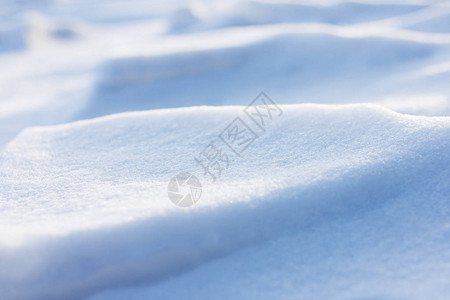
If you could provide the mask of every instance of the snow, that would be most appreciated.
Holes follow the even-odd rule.
[[[5,0],[0,3],[0,300],[109,299],[447,299],[450,292],[450,182],[450,34],[449,29],[450,5],[447,1],[399,0],[295,0],[171,1],[79,0]],[[173,205],[168,196],[168,183],[175,175],[185,172],[193,174],[202,182],[202,196],[195,205],[183,208]],[[239,158],[220,140],[219,134],[238,116],[258,136]],[[262,131],[244,112],[244,108],[263,90],[283,109]],[[229,166],[214,183],[194,160],[212,141],[230,156]]]
[[[136,1],[132,7],[125,1],[97,1],[95,5],[87,1],[6,1],[3,5],[0,38],[0,80],[0,147],[4,147],[21,130],[29,126],[52,125],[126,111],[199,105],[244,105],[262,89],[285,103],[343,103],[378,102],[387,98],[406,99],[423,96],[423,103],[437,96],[443,98],[445,108],[438,112],[432,106],[419,109],[412,107],[401,110],[408,113],[435,115],[447,114],[449,89],[447,74],[424,72],[431,67],[448,65],[450,37],[442,20],[450,12],[447,3],[431,3],[415,1],[399,3],[386,1],[382,3],[327,1],[323,2],[267,1],[195,2],[169,1],[147,5],[142,1]],[[434,31],[417,28],[435,20]]]
[[[255,247],[257,253],[268,251],[283,256],[285,247],[303,249],[302,235],[308,237],[310,246],[337,242],[330,224],[338,223],[346,240],[364,236],[365,230],[370,232],[371,238],[362,242],[384,248],[385,232],[377,226],[399,227],[397,233],[406,237],[393,243],[405,257],[395,263],[432,256],[424,265],[412,265],[420,271],[420,279],[438,265],[447,263],[448,252],[442,251],[449,244],[443,242],[448,234],[448,181],[450,121],[447,117],[435,118],[402,115],[371,105],[330,106],[307,104],[282,106],[283,113],[259,139],[213,184],[193,159],[234,117],[242,114],[243,107],[200,107],[128,113],[51,127],[38,127],[25,130],[6,147],[1,157],[1,240],[3,244],[1,285],[4,299],[56,299],[85,296],[126,282],[157,282],[183,270],[205,265],[209,260],[231,254],[225,260],[247,261],[240,250]],[[167,198],[166,186],[172,176],[183,171],[196,173],[204,188],[201,200],[186,211],[173,205]],[[149,294],[162,293],[160,298],[195,295],[196,289],[185,291],[184,280],[169,282],[178,288],[151,288]],[[287,271],[279,280],[290,287],[285,293],[309,293],[309,288],[294,288],[294,283],[315,270],[311,265],[300,278]],[[363,250],[341,241],[339,246],[355,252],[365,277],[372,263]],[[398,283],[417,280],[414,274],[400,273],[388,263],[376,267],[403,279]],[[384,289],[375,289],[358,277],[346,278],[348,284],[377,293]],[[431,280],[425,288],[443,297],[449,285]],[[266,291],[244,289],[239,279],[248,276],[230,271],[241,295]],[[424,245],[414,249],[414,244],[424,240],[429,234],[439,247]],[[315,224],[324,232],[314,237],[308,229]],[[231,274],[223,274],[211,282],[212,288]],[[273,277],[284,268],[282,264],[275,268],[268,267]],[[270,240],[270,245],[279,238],[282,242],[273,249],[264,242]],[[404,293],[401,289],[392,294],[407,297],[413,286]],[[252,284],[267,280],[254,273]],[[249,268],[258,268],[259,262],[251,258]],[[336,284],[333,274],[323,280]],[[341,272],[350,272],[351,267],[344,264]],[[310,260],[302,261],[303,254],[295,259],[305,265]],[[198,275],[189,275],[187,280],[196,280]],[[363,226],[351,226],[352,222],[361,222]],[[268,285],[268,292],[274,292],[274,286]],[[311,278],[311,290],[317,282]],[[414,240],[406,239],[415,232]]]

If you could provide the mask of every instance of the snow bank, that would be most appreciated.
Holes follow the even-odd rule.
[[[182,1],[113,0],[2,0],[0,6],[0,237],[0,296],[1,300],[34,299],[275,299],[447,299],[450,291],[449,119],[405,116],[373,105],[328,106],[314,105],[284,105],[282,116],[272,121],[264,133],[244,116],[241,106],[184,108],[138,112],[129,111],[201,105],[244,105],[262,89],[282,103],[324,103],[375,102],[399,112],[442,116],[450,113],[449,3],[423,0],[399,1],[284,0]],[[214,184],[193,159],[238,115],[260,136],[241,157],[235,158]],[[195,206],[183,209],[172,204],[167,195],[168,180],[182,171],[194,174],[202,181],[202,197]],[[72,123],[66,123],[120,112],[128,113]]]
[[[205,269],[228,265],[237,268],[218,275],[208,272],[212,279],[197,298],[220,286],[225,296],[234,286],[245,299],[258,298],[259,291],[275,293],[273,285],[260,285],[264,275],[279,276],[289,287],[283,289],[283,295],[308,295],[322,282],[330,282],[330,291],[339,291],[340,284],[352,285],[362,297],[405,297],[408,293],[433,290],[434,295],[443,295],[450,273],[446,266],[434,274],[435,268],[447,262],[448,236],[448,205],[450,153],[450,119],[405,116],[371,105],[326,106],[312,105],[282,105],[283,115],[269,124],[264,134],[248,120],[248,125],[260,136],[240,158],[236,159],[214,184],[193,159],[237,116],[245,120],[241,107],[200,107],[128,113],[51,127],[27,128],[5,148],[0,157],[0,264],[0,287],[3,299],[79,299],[110,288],[140,283],[161,284],[131,293],[136,300],[144,293],[157,297],[195,299],[195,291],[182,284],[205,276]],[[174,206],[167,197],[167,183],[176,173],[191,172],[202,181],[203,195],[195,206],[185,209]],[[399,279],[407,291],[398,287],[391,293],[372,295],[381,291],[374,281],[363,281],[369,277],[384,284],[384,278]],[[403,273],[388,264],[402,253],[408,254],[403,262],[419,273]],[[335,242],[339,248],[330,254],[317,252],[322,236],[333,246]],[[379,278],[370,277],[369,269],[378,265],[371,255],[386,259],[378,266]],[[265,265],[259,260],[272,251],[280,256]],[[288,266],[279,258],[285,255],[297,266],[305,268],[303,272]],[[337,281],[338,272],[349,273],[353,270],[361,271],[348,277],[344,283]],[[411,283],[430,275],[423,290]],[[199,270],[176,279],[166,280],[195,267]],[[390,224],[396,235],[385,237],[383,229]],[[237,275],[227,289],[228,275]],[[429,256],[431,264],[417,262]],[[210,261],[230,254],[228,260]],[[394,245],[397,252],[382,252]],[[392,243],[380,243],[385,239],[399,239]],[[346,253],[357,260],[349,263]],[[370,244],[363,236],[370,232]],[[236,274],[245,265],[250,269]],[[269,241],[281,240],[277,247]],[[370,248],[378,241],[381,248]],[[344,299],[345,291],[335,295]],[[442,275],[437,282],[433,274]],[[116,297],[107,293],[105,299]],[[314,261],[319,268],[316,274]]]
[[[313,22],[331,24],[350,24],[361,23],[396,17],[400,15],[407,15],[411,13],[418,13],[429,6],[417,3],[368,3],[345,1],[334,1],[327,3],[312,1],[308,3],[307,1],[255,1],[230,1],[227,6],[226,2],[221,5],[209,5],[200,2],[190,6],[191,13],[201,16],[200,20],[191,24],[185,24],[183,32],[208,30],[227,27],[285,23],[304,23]],[[172,22],[176,24],[177,18]]]
[[[262,88],[289,104],[310,99],[326,103],[333,103],[377,100],[388,94],[411,92],[426,94],[434,90],[447,91],[447,78],[432,78],[433,83],[427,84],[430,78],[422,76],[418,78],[410,76],[445,56],[449,45],[442,39],[443,44],[417,39],[413,37],[394,38],[381,32],[361,32],[356,28],[328,26],[311,24],[289,26],[285,25],[260,28],[241,29],[237,32],[231,30],[220,33],[227,40],[245,40],[246,35],[256,39],[239,45],[218,44],[210,49],[181,51],[172,54],[123,57],[110,60],[100,68],[101,78],[91,97],[90,103],[79,117],[86,118],[131,110],[140,110],[183,106],[187,103],[194,105],[244,104],[242,100],[250,98]],[[214,36],[203,36],[202,41],[215,40]]]
[[[417,114],[447,115],[450,110],[448,72],[436,74],[422,71],[448,63],[450,38],[446,25],[449,8],[447,4],[424,1],[357,1],[230,1],[186,2],[179,0],[148,2],[143,0],[134,1],[132,7],[126,0],[76,1],[26,1],[6,0],[0,6],[0,149],[27,126],[52,125],[119,112],[199,105],[243,105],[262,89],[286,103],[316,102],[320,103],[379,102],[386,99],[403,100],[424,96],[419,106],[408,100],[391,108],[402,107],[399,111]],[[436,96],[442,99],[443,105],[435,105]]]

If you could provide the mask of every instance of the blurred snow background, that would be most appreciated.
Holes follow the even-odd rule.
[[[0,145],[3,146],[26,126],[48,125],[125,111],[200,105],[245,104],[262,90],[283,103],[331,103],[378,102],[399,112],[430,115],[444,115],[448,113],[450,57],[450,8],[448,2],[432,1],[199,1],[100,1],[2,0],[0,11]]]
[[[185,1],[65,0],[0,0],[0,277],[0,299],[337,299],[447,299],[450,292],[449,158],[450,70],[450,2],[413,0],[325,0]],[[188,213],[172,206],[165,193],[167,181],[178,172],[195,167],[191,158],[241,110],[236,107],[185,107],[196,106],[246,105],[263,90],[277,103],[285,104],[286,117],[220,183],[206,186],[205,197]],[[334,104],[375,103],[387,109],[371,105],[333,106]],[[296,105],[306,103],[327,105]]]

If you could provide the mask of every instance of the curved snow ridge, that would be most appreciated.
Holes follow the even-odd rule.
[[[425,45],[411,41],[395,40],[389,40],[384,37],[377,38],[369,36],[361,36],[355,40],[340,36],[313,36],[301,33],[286,32],[267,37],[261,41],[240,46],[223,48],[157,55],[126,57],[116,58],[106,62],[102,67],[102,78],[101,85],[108,87],[118,87],[156,80],[173,80],[179,77],[198,76],[204,73],[212,74],[217,70],[249,67],[254,59],[261,57],[259,63],[264,63],[275,69],[267,59],[274,48],[291,47],[295,50],[283,50],[287,53],[299,58],[294,61],[288,61],[292,64],[297,64],[305,67],[309,67],[306,62],[314,57],[321,56],[322,59],[335,59],[327,63],[340,64],[341,69],[347,61],[341,62],[342,58],[350,49],[361,48],[364,54],[354,57],[358,62],[352,62],[355,69],[359,63],[367,68],[376,66],[381,67],[386,65],[401,64],[416,59],[425,59],[439,49],[434,45]],[[327,64],[318,64],[316,71],[325,72],[318,68],[329,69],[334,67]],[[323,50],[324,44],[333,44],[333,49]],[[332,51],[336,57],[326,57],[326,51]],[[283,65],[284,61],[280,59],[276,62]],[[306,44],[309,49],[304,49]]]
[[[412,11],[408,13],[380,20],[372,21],[367,22],[366,25],[369,24],[392,27],[399,27],[422,31],[423,29],[421,25],[425,24],[428,22],[434,22],[448,15],[450,6],[445,2],[438,2],[426,6],[420,9]],[[434,26],[434,30],[440,29],[447,33],[444,28],[438,28],[441,26]]]
[[[448,185],[448,179],[443,174],[450,168],[450,117],[432,118],[401,115],[373,105],[330,106],[308,104],[306,105],[282,105],[283,115],[272,121],[240,158],[236,159],[215,183],[211,183],[193,159],[238,115],[257,133],[257,129],[242,113],[243,107],[197,107],[128,113],[51,127],[30,128],[24,131],[5,148],[0,157],[0,238],[3,245],[15,243],[14,249],[2,245],[0,252],[0,286],[4,299],[75,299],[93,294],[106,288],[140,282],[155,282],[234,251],[314,225],[355,210],[371,209],[406,193],[414,193],[415,186],[438,182],[442,186]],[[180,172],[192,172],[202,181],[203,193],[199,202],[191,208],[181,210],[168,200],[166,186],[171,177]]]
[[[284,33],[279,35],[269,36],[263,40],[240,46],[157,55],[116,58],[105,62],[100,68],[100,80],[94,89],[86,108],[79,114],[78,118],[89,118],[126,111],[174,107],[189,105],[213,104],[215,105],[244,104],[240,99],[253,97],[254,91],[264,86],[286,102],[298,102],[298,94],[329,103],[336,102],[336,94],[347,101],[361,101],[358,99],[376,99],[381,90],[384,98],[386,93],[408,90],[411,84],[411,74],[434,63],[448,46],[418,43],[410,41],[372,37],[350,38],[325,35]],[[446,89],[447,80],[441,79],[433,83]],[[202,86],[194,90],[193,86]],[[420,89],[421,85],[413,82]]]
[[[415,4],[363,3],[349,2],[319,3],[315,2],[309,3],[300,2],[242,1],[237,1],[226,5],[222,5],[215,9],[199,4],[180,9],[171,21],[175,33],[216,29],[225,27],[295,22],[316,22],[336,24],[351,24],[383,19],[414,12],[428,6]],[[175,26],[181,22],[184,26]]]
[[[376,26],[369,24],[353,25],[345,26],[322,23],[317,23],[312,22],[308,23],[287,23],[252,26],[241,28],[231,28],[216,31],[230,34],[236,31],[240,31],[242,35],[246,35],[252,37],[267,37],[282,34],[324,34],[347,38],[356,38],[371,37],[386,38],[409,41],[420,43],[439,44],[450,44],[450,34],[446,33],[423,32],[399,28]]]

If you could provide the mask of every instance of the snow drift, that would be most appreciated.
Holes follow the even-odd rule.
[[[127,113],[51,127],[27,128],[5,148],[0,157],[0,244],[0,287],[3,299],[81,299],[108,289],[143,283],[152,285],[123,294],[98,294],[99,299],[121,299],[127,295],[136,299],[144,297],[192,299],[205,297],[207,290],[220,286],[225,295],[233,290],[246,299],[255,298],[262,293],[304,297],[313,294],[325,300],[332,292],[336,299],[344,299],[347,291],[339,288],[340,284],[352,286],[354,294],[363,297],[405,298],[415,293],[442,299],[448,290],[449,206],[450,118],[415,117],[399,114],[371,105],[326,106],[312,105],[282,105],[283,115],[272,122],[240,158],[236,159],[214,184],[193,159],[237,116],[242,116],[242,107],[199,107]],[[196,205],[187,209],[178,208],[169,201],[166,190],[169,179],[178,172],[190,172],[199,176],[203,186],[203,196]],[[229,271],[214,277],[199,294],[183,283],[201,278],[212,262]],[[304,267],[303,272],[287,266],[279,259],[266,268],[260,260],[266,252],[291,258],[294,265]],[[313,250],[321,243],[337,243],[338,248],[323,252]],[[330,290],[313,293],[320,282],[329,283]],[[279,276],[278,281],[266,285],[264,276]],[[386,283],[400,285],[390,291],[379,287]],[[387,276],[369,277],[371,268]],[[352,270],[359,272],[339,281],[339,274],[351,274]],[[294,255],[291,251],[300,247],[306,251]],[[250,269],[238,271],[244,261]],[[401,272],[404,265],[415,272]],[[255,255],[245,253],[251,246]],[[346,253],[358,261],[348,261]],[[280,282],[288,286],[280,291]],[[423,286],[411,284],[419,280]],[[382,252],[392,246],[392,252]],[[407,256],[395,260],[402,253]]]
[[[156,299],[438,299],[447,300],[450,293],[449,117],[417,117],[399,114],[373,105],[326,106],[316,105],[282,105],[283,114],[269,123],[264,132],[247,118],[241,106],[219,106],[247,104],[261,89],[266,91],[278,102],[288,104],[307,102],[334,104],[372,102],[406,114],[442,116],[450,115],[450,5],[444,1],[347,1],[337,0],[307,1],[238,0],[190,1],[104,0],[2,0],[0,10],[0,300],[87,299],[91,300]],[[194,160],[239,115],[258,136],[240,158],[235,156],[215,183]],[[202,196],[195,206],[182,209],[172,204],[167,195],[168,181],[179,172],[193,173],[202,181]]]
[[[448,4],[425,1],[404,1],[394,4],[388,2],[308,1],[215,1],[188,3],[177,0],[159,2],[155,5],[148,5],[147,1],[135,0],[132,6],[125,0],[93,1],[25,1],[7,0],[0,5],[0,149],[26,127],[53,125],[120,112],[200,105],[243,105],[262,89],[286,103],[312,102],[329,104],[366,102],[395,103],[387,107],[407,113],[433,115],[446,115],[450,112],[448,66],[450,37],[447,24],[450,12]]]
[[[316,24],[283,24],[258,28],[239,29],[239,32],[225,29],[221,34],[226,42],[199,50],[192,49],[180,52],[158,55],[122,57],[110,60],[100,67],[101,77],[85,110],[79,114],[79,118],[88,118],[131,110],[179,107],[188,103],[192,105],[242,105],[242,99],[248,99],[263,87],[287,103],[310,100],[327,103],[335,103],[379,100],[387,94],[403,93],[407,90],[412,93],[425,94],[433,90],[448,91],[447,76],[441,78],[436,76],[414,75],[435,62],[448,59],[448,37],[407,35],[393,30],[384,32],[355,27],[345,27]],[[204,36],[203,41],[215,42],[215,36]],[[229,41],[239,44],[233,46]]]

